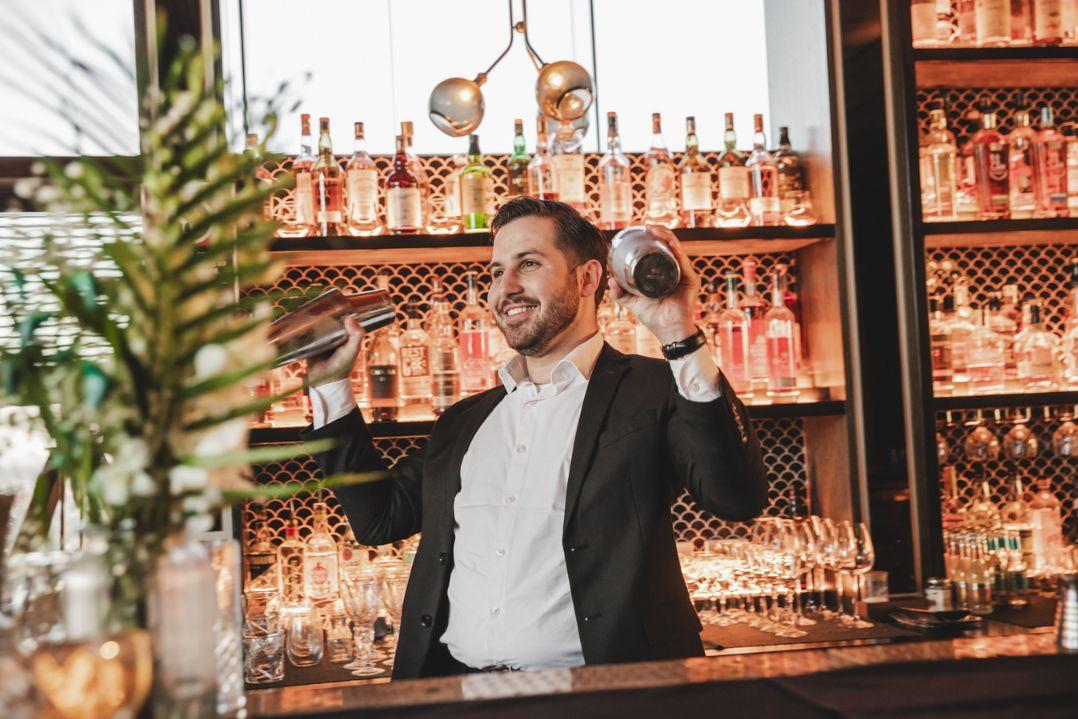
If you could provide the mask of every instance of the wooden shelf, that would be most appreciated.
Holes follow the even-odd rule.
[[[748,408],[750,416],[755,419],[791,418],[841,415],[845,413],[845,402],[841,400],[816,400],[803,402],[790,402],[771,404],[749,404]],[[433,418],[407,421],[369,423],[374,438],[383,438],[430,435],[434,422]],[[299,441],[300,425],[268,428],[259,427],[250,429],[249,443],[253,445],[264,444],[279,444]]]
[[[1078,85],[1078,46],[1047,47],[1024,47],[982,48],[935,48],[914,50],[916,85],[920,88],[943,87],[1073,87]]]
[[[953,247],[987,247],[1048,244],[1078,245],[1078,218],[1047,218],[1043,219],[980,221],[921,222],[920,229],[925,238],[925,247],[931,249]]]
[[[489,232],[477,232],[452,235],[386,235],[371,237],[356,237],[338,236],[275,239],[271,246],[272,255],[292,265],[341,265],[378,262],[393,263],[455,261],[484,261],[489,258],[490,248]],[[743,255],[761,253],[791,252],[835,236],[834,224],[818,224],[804,227],[695,228],[674,230],[676,236],[686,243],[690,255]],[[608,239],[617,233],[613,231],[603,231]]]
[[[1065,391],[1060,391],[1029,393],[1014,393],[934,397],[933,401],[934,407],[937,411],[1025,407],[1032,407],[1050,405],[1078,404],[1078,390]]]

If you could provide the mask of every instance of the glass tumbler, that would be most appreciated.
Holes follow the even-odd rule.
[[[309,607],[301,607],[289,611],[287,640],[286,647],[289,661],[296,667],[314,666],[321,661],[324,650],[324,636],[320,612],[316,609]]]

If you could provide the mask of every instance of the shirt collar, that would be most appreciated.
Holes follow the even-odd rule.
[[[597,332],[578,345],[557,362],[551,373],[551,383],[557,392],[578,378],[588,381],[604,344],[601,333]],[[506,391],[510,394],[525,382],[532,383],[528,376],[525,359],[522,355],[516,354],[499,370],[498,375]]]

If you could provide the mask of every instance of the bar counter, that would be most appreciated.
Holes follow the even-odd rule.
[[[1048,627],[1027,632],[1001,635],[725,655],[660,662],[597,666],[524,673],[485,673],[451,677],[380,683],[360,681],[248,691],[248,708],[250,717],[373,717],[388,718],[512,716],[516,719],[547,717],[720,716],[784,717],[979,717],[1078,717],[1078,655],[1058,651],[1054,628]]]

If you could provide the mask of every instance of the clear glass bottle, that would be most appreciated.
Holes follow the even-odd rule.
[[[953,375],[954,375],[948,326],[948,322],[941,309],[939,299],[935,297],[930,297],[929,302],[930,315],[929,320],[929,329],[932,366],[933,387],[935,396],[944,396],[952,394],[954,390]]]
[[[1071,122],[1064,126],[1062,130],[1064,137],[1066,152],[1066,183],[1068,195],[1067,202],[1069,217],[1078,217],[1078,123]],[[1078,14],[1078,5],[1076,5],[1076,14]]]
[[[740,305],[745,317],[748,328],[749,362],[749,376],[754,386],[766,387],[769,375],[768,370],[767,336],[765,319],[766,303],[757,293],[756,280],[757,260],[752,256],[742,259],[744,295]]]
[[[528,165],[528,190],[530,195],[539,199],[552,200],[558,199],[553,171],[553,164],[548,142],[547,120],[545,116],[540,113],[536,121],[537,135],[536,150]]]
[[[725,114],[724,149],[718,160],[718,174],[720,189],[719,205],[716,211],[715,221],[717,225],[724,227],[745,227],[753,220],[748,205],[750,194],[749,170],[745,165],[744,155],[736,147],[736,133],[734,127],[734,115],[729,112]]]
[[[1021,341],[1015,346],[1018,354],[1018,378],[1023,390],[1050,390],[1055,388],[1060,375],[1059,356],[1059,346],[1055,335],[1046,330],[1041,318],[1041,306],[1037,303],[1030,303],[1030,324]]]
[[[450,304],[442,290],[439,278],[434,278],[431,298],[432,308],[432,315],[430,323],[431,346],[432,392],[432,410],[436,416],[440,416],[460,398],[460,375],[457,340],[450,311]]]
[[[281,590],[281,580],[277,549],[273,545],[264,510],[258,510],[253,523],[254,541],[244,549],[242,558],[244,575],[243,590],[245,594],[269,596],[279,594]]]
[[[422,326],[423,315],[417,305],[410,303],[405,308],[407,319],[405,330],[401,333],[399,341],[399,385],[402,405],[426,404],[430,401],[432,389],[431,339]]]
[[[1074,0],[1033,0],[1033,39],[1035,44],[1051,46],[1062,44],[1064,35],[1062,21],[1064,3],[1070,3]]]
[[[1061,350],[1063,366],[1063,377],[1068,387],[1078,387],[1078,258],[1072,258],[1069,267],[1069,304],[1061,344]]]
[[[1002,392],[1005,385],[1005,364],[1002,339],[990,328],[988,309],[981,309],[970,338],[967,352],[969,381],[969,389],[973,394]]]
[[[793,397],[800,393],[797,387],[797,378],[799,371],[797,360],[798,353],[794,313],[785,306],[784,297],[784,267],[774,266],[771,273],[772,277],[771,293],[772,305],[764,317],[767,347],[768,379],[768,395],[775,397]]]
[[[574,131],[573,122],[559,123],[555,133],[551,149],[552,153],[551,159],[554,179],[554,186],[559,200],[568,204],[580,212],[584,212],[586,205],[586,196],[584,182],[584,157],[582,153],[582,135]]]
[[[645,161],[647,168],[645,180],[645,221],[651,224],[657,224],[672,228],[677,227],[679,219],[677,197],[676,172],[662,134],[661,119],[660,113],[652,113],[652,137],[649,149],[646,154]]]
[[[306,599],[304,581],[304,562],[303,555],[306,544],[299,539],[299,528],[297,522],[293,518],[285,528],[285,536],[278,548],[278,564],[281,574],[281,598],[283,605],[288,606],[303,603]]]
[[[314,153],[309,114],[305,113],[301,115],[301,128],[300,153],[292,160],[291,171],[295,186],[291,200],[291,211],[281,218],[281,224],[276,233],[283,237],[304,237],[312,235],[315,231],[314,197],[312,191],[311,170],[317,158]]]
[[[472,133],[469,137],[468,162],[462,171],[460,181],[462,223],[465,231],[482,230],[488,228],[491,217],[492,176],[490,169],[485,166],[479,146],[479,136]]]
[[[989,220],[1006,218],[1009,210],[1008,161],[1008,148],[1002,135],[997,128],[997,117],[994,109],[982,105],[981,116],[981,127],[972,138],[976,171],[976,182],[980,219]]]
[[[954,39],[955,45],[966,46],[976,44],[976,23],[975,0],[958,0],[957,7],[957,33]]]
[[[364,126],[363,122],[355,122],[354,127],[354,142],[353,153],[345,165],[346,199],[347,214],[346,229],[350,236],[372,236],[380,234],[383,228],[379,216],[378,195],[379,173],[376,165],[366,149]]]
[[[1055,125],[1053,112],[1051,106],[1046,106],[1041,109],[1040,127],[1034,146],[1034,174],[1037,192],[1038,217],[1066,217],[1068,213],[1067,154],[1065,138]]]
[[[467,285],[466,304],[460,313],[458,334],[460,367],[460,387],[462,395],[469,395],[484,391],[492,386],[492,380],[490,368],[491,358],[489,339],[490,322],[488,312],[480,306],[474,272],[468,272],[466,276]]]
[[[977,188],[977,182],[976,159],[974,153],[974,145],[970,138],[959,145],[957,165],[956,213],[959,220],[975,220],[979,217],[980,209]],[[959,122],[965,122],[967,127],[975,123],[967,118],[960,118]]]
[[[961,527],[964,522],[966,513],[968,508],[959,491],[956,468],[952,465],[942,467],[942,472],[945,495],[941,508],[942,520],[944,529],[951,529]]]
[[[342,581],[348,577],[356,576],[369,568],[370,560],[368,549],[358,543],[350,527],[349,527],[338,547],[338,572]]]
[[[328,526],[328,511],[324,502],[320,501],[315,504],[313,530],[308,538],[303,551],[304,589],[307,600],[316,605],[332,603],[339,597],[338,553],[336,544]]]
[[[688,116],[686,120],[686,129],[685,152],[679,164],[678,172],[680,181],[681,217],[681,225],[688,228],[705,227],[709,224],[712,211],[712,180],[710,168],[700,152],[694,116]]]
[[[1017,361],[1015,353],[1015,337],[1017,333],[1017,323],[1002,311],[1002,300],[999,292],[990,293],[988,304],[988,322],[990,328],[1000,340],[1004,361],[1004,381],[1007,386],[1013,385],[1017,380]]]
[[[607,323],[604,336],[609,344],[615,349],[624,354],[637,354],[636,329],[627,309],[617,303],[613,303],[613,316]]]
[[[607,112],[607,150],[601,158],[598,166],[599,174],[600,207],[599,228],[607,230],[621,229],[631,224],[633,215],[630,169],[630,162],[621,149],[621,141],[618,133],[617,116],[615,112]]]
[[[1011,9],[1010,32],[1010,46],[1029,45],[1032,41],[1033,32],[1031,10],[1031,0],[1010,0]]]
[[[780,211],[778,169],[773,156],[766,150],[766,137],[763,131],[763,114],[755,114],[754,122],[753,148],[746,162],[750,180],[750,192],[749,207],[754,225],[777,225],[783,223]]]
[[[749,369],[749,327],[747,315],[738,300],[736,273],[730,272],[725,274],[725,306],[717,317],[716,338],[720,356],[719,364],[723,373],[739,397],[746,398],[752,396],[752,384]]]
[[[1009,172],[1009,195],[1010,215],[1012,219],[1030,218],[1035,214],[1037,203],[1037,196],[1034,178],[1034,149],[1038,133],[1032,128],[1028,110],[1024,108],[1024,102],[1023,107],[1015,112],[1015,129],[1007,136]]]
[[[969,392],[971,378],[970,373],[970,354],[971,344],[975,329],[973,323],[966,317],[956,311],[956,298],[952,295],[946,295],[943,301],[943,313],[946,324],[947,340],[950,347],[951,360],[953,372],[954,393],[965,394]]]
[[[1050,479],[1042,476],[1037,481],[1037,490],[1029,501],[1029,505],[1032,527],[1032,542],[1035,568],[1042,573],[1058,566],[1059,555],[1063,547],[1062,520],[1061,504],[1052,489]]]
[[[929,185],[933,190],[931,205],[923,208],[926,220],[950,220],[955,218],[957,206],[957,189],[956,174],[957,148],[954,136],[948,129],[945,113],[942,102],[930,108],[930,119],[929,128],[923,139],[923,146]]]
[[[507,199],[519,196],[525,196],[529,194],[528,177],[528,169],[531,159],[526,150],[526,144],[523,131],[523,119],[514,119],[514,131],[513,150],[507,161],[507,185],[506,189]]]
[[[376,422],[390,422],[398,420],[400,401],[399,354],[388,327],[377,330],[371,336],[366,361],[368,400],[372,418]]]
[[[318,144],[318,158],[311,170],[311,178],[315,207],[315,223],[319,233],[323,236],[337,236],[343,233],[344,221],[343,179],[341,169],[333,153],[328,118],[322,117],[320,121],[320,132]]]
[[[1011,34],[1010,23],[1011,14],[1010,0],[974,0],[976,42],[981,47],[996,47],[1005,46],[1009,43]]]
[[[401,134],[396,139],[396,151],[394,159],[393,169],[386,181],[386,223],[388,231],[399,234],[416,234],[423,228],[422,191],[418,180],[408,167],[405,140]]]
[[[914,48],[933,47],[938,44],[937,35],[937,23],[936,0],[911,0],[911,20],[912,44]]]
[[[789,127],[780,125],[779,132],[779,144],[773,155],[778,171],[778,189],[781,212],[785,215],[792,210],[795,202],[794,198],[805,189],[803,164],[799,155],[793,150],[789,137]]]

